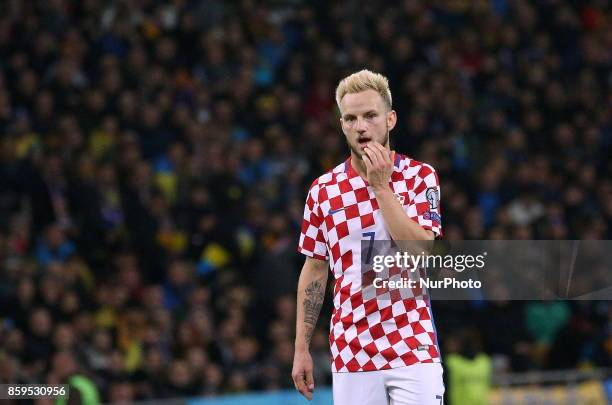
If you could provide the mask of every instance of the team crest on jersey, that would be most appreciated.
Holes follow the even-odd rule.
[[[401,205],[404,205],[405,200],[405,196],[402,195],[398,193],[395,193],[396,198],[397,198]]]
[[[430,209],[433,210],[437,209],[439,204],[439,193],[436,187],[431,187],[426,190],[426,198],[430,206]]]

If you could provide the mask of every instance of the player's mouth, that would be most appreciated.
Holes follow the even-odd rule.
[[[361,148],[364,148],[370,141],[371,143],[371,138],[367,137],[363,137],[358,139],[358,142]]]

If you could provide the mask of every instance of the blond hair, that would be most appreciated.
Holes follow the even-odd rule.
[[[392,97],[387,78],[381,74],[372,72],[366,69],[351,74],[340,81],[336,89],[336,101],[339,109],[340,107],[340,103],[344,96],[347,94],[357,93],[368,90],[375,90],[382,98],[385,104],[390,111],[392,108]]]

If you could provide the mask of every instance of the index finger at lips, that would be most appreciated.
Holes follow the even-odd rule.
[[[367,145],[364,149],[364,153],[363,157],[365,164],[366,162],[366,167],[368,167],[368,161],[370,166],[370,167],[374,166],[376,162],[373,150],[370,148],[368,148]]]
[[[380,155],[384,162],[390,162],[390,154],[388,150],[385,147],[378,143],[376,143],[376,147]]]
[[[375,146],[372,146],[373,144],[365,148],[366,153],[369,157],[373,165],[378,165],[382,163],[384,161],[382,161],[378,151]]]
[[[371,159],[369,155],[367,153],[362,156],[362,158],[363,160],[367,170],[369,170],[372,166],[373,164]]]
[[[379,143],[375,142],[371,142],[369,145],[370,149],[376,157],[376,159],[379,163],[383,163],[384,161],[384,157],[382,156],[380,148],[382,147]]]

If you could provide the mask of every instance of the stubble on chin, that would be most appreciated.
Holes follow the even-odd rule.
[[[361,160],[363,156],[366,153],[362,150],[360,150],[359,146],[355,147],[349,144],[350,149],[353,153],[355,157]]]

